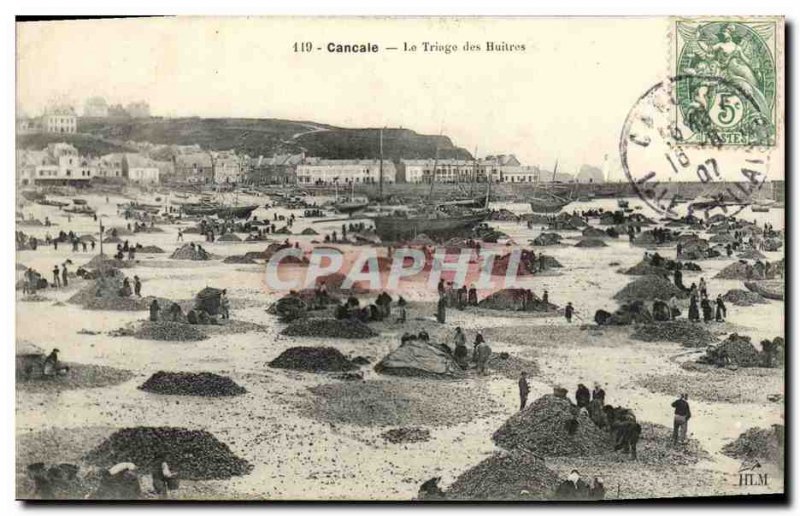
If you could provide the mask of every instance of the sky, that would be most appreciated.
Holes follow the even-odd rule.
[[[17,108],[27,114],[37,114],[53,100],[69,101],[81,111],[85,99],[99,94],[112,103],[146,100],[153,115],[174,116],[276,118],[313,121],[346,127],[405,127],[421,133],[449,135],[456,144],[480,155],[514,152],[523,164],[551,167],[557,159],[562,172],[575,172],[583,163],[601,167],[606,156],[619,162],[619,139],[625,119],[641,94],[670,73],[670,21],[664,18],[490,18],[185,18],[178,18],[26,23],[17,25]],[[382,49],[379,53],[339,54],[326,51],[328,43],[375,43]],[[467,41],[485,47],[487,41],[526,46],[524,51],[496,52],[464,52]],[[423,51],[422,42],[458,46],[454,53]],[[312,52],[294,52],[294,43],[311,42]],[[418,52],[402,52],[404,44],[417,46]]]

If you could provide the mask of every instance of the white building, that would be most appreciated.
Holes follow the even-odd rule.
[[[214,181],[217,183],[239,183],[243,180],[245,168],[244,166],[245,156],[238,156],[235,152],[229,151],[216,153],[214,156]]]
[[[531,183],[538,182],[543,179],[542,176],[541,169],[537,166],[525,166],[520,165],[516,166],[503,166],[498,168],[496,173],[493,173],[494,182],[513,183]]]
[[[18,156],[18,176],[22,184],[49,185],[75,185],[86,184],[94,177],[96,168],[93,162],[88,158],[79,156],[77,149],[71,145],[64,143],[49,144],[44,151],[19,151]]]
[[[77,132],[77,117],[74,110],[70,107],[49,108],[42,117],[40,125],[42,131],[49,133],[60,133],[73,134]]]
[[[97,162],[97,171],[96,173],[98,177],[111,178],[123,178],[123,162],[124,154],[120,153],[113,153],[102,156]]]
[[[145,184],[158,184],[160,180],[160,170],[157,164],[147,157],[138,154],[130,153],[124,154],[122,163],[123,167],[123,175],[130,183]]]
[[[383,182],[388,184],[396,182],[397,173],[394,163],[385,159],[381,168],[380,160],[326,160],[318,158],[308,158],[297,166],[296,172],[298,184],[317,185],[328,184],[378,184],[382,174]]]
[[[464,160],[446,159],[442,160],[426,159],[419,160],[401,160],[401,167],[404,172],[404,180],[408,183],[429,183],[435,164],[435,181],[438,183],[456,183],[469,182],[476,179],[475,172],[480,169],[473,160]]]

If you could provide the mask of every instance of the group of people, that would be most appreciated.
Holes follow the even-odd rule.
[[[464,370],[469,369],[470,363],[474,361],[478,374],[483,375],[487,374],[487,366],[492,352],[491,348],[485,340],[481,333],[477,333],[474,340],[471,353],[466,344],[466,337],[461,327],[455,328],[453,356],[455,362]]]
[[[727,315],[727,308],[721,295],[717,295],[714,308],[708,294],[707,285],[705,279],[701,277],[698,285],[692,283],[689,294],[689,302],[688,319],[693,322],[700,322],[700,312],[702,309],[702,320],[707,323],[712,321],[723,322]],[[676,304],[677,300],[671,301]]]

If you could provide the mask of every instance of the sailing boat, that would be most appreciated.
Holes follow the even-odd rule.
[[[466,208],[481,208],[485,203],[485,196],[481,195],[477,197],[473,195],[473,190],[477,176],[477,146],[473,158],[473,169],[469,192],[465,197],[462,197],[440,203],[441,206],[458,206]]]
[[[490,192],[490,182],[487,182],[487,191],[483,209],[476,210],[439,204],[433,210],[423,209],[403,215],[376,216],[372,218],[375,224],[376,232],[382,241],[400,241],[414,238],[421,233],[431,237],[449,237],[463,231],[468,231],[489,217],[488,203]],[[433,191],[438,163],[439,146],[437,140],[437,148],[431,178],[431,185],[428,198],[429,206]]]
[[[354,196],[354,191],[355,181],[351,181],[351,193],[349,198],[342,201],[335,201],[333,205],[336,210],[342,213],[350,215],[359,211],[366,209],[369,204],[369,202],[365,200],[356,200]],[[338,188],[337,190],[337,198],[338,196]]]
[[[534,213],[555,213],[561,211],[562,208],[572,202],[572,198],[566,198],[549,191],[540,191],[535,191],[533,196],[529,201],[531,208]],[[553,183],[555,181],[558,165],[558,161],[556,161],[553,173]],[[539,181],[536,185],[537,190],[539,186]]]

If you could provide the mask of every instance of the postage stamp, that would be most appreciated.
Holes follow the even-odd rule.
[[[685,143],[710,144],[728,146],[743,146],[747,145],[774,146],[776,139],[776,98],[777,94],[776,21],[716,20],[679,19],[674,22],[675,45],[674,76],[685,76],[685,80],[677,82],[675,114],[677,122],[688,127],[692,132],[686,136]]]
[[[675,217],[679,215],[678,206],[685,202],[681,190],[681,183],[688,179],[702,186],[706,194],[704,199],[694,199],[689,205],[690,211],[702,213],[705,219],[716,214],[733,216],[752,203],[768,179],[769,161],[766,155],[758,150],[764,146],[754,142],[743,147],[743,152],[737,152],[722,143],[721,133],[711,120],[712,115],[697,108],[695,127],[703,129],[704,145],[691,144],[694,134],[687,125],[675,121],[670,114],[682,108],[680,92],[701,81],[707,90],[731,92],[737,99],[738,112],[755,112],[757,109],[754,98],[729,80],[709,75],[681,75],[661,81],[646,91],[631,108],[620,135],[620,154],[623,171],[637,194],[651,209],[664,216]]]

